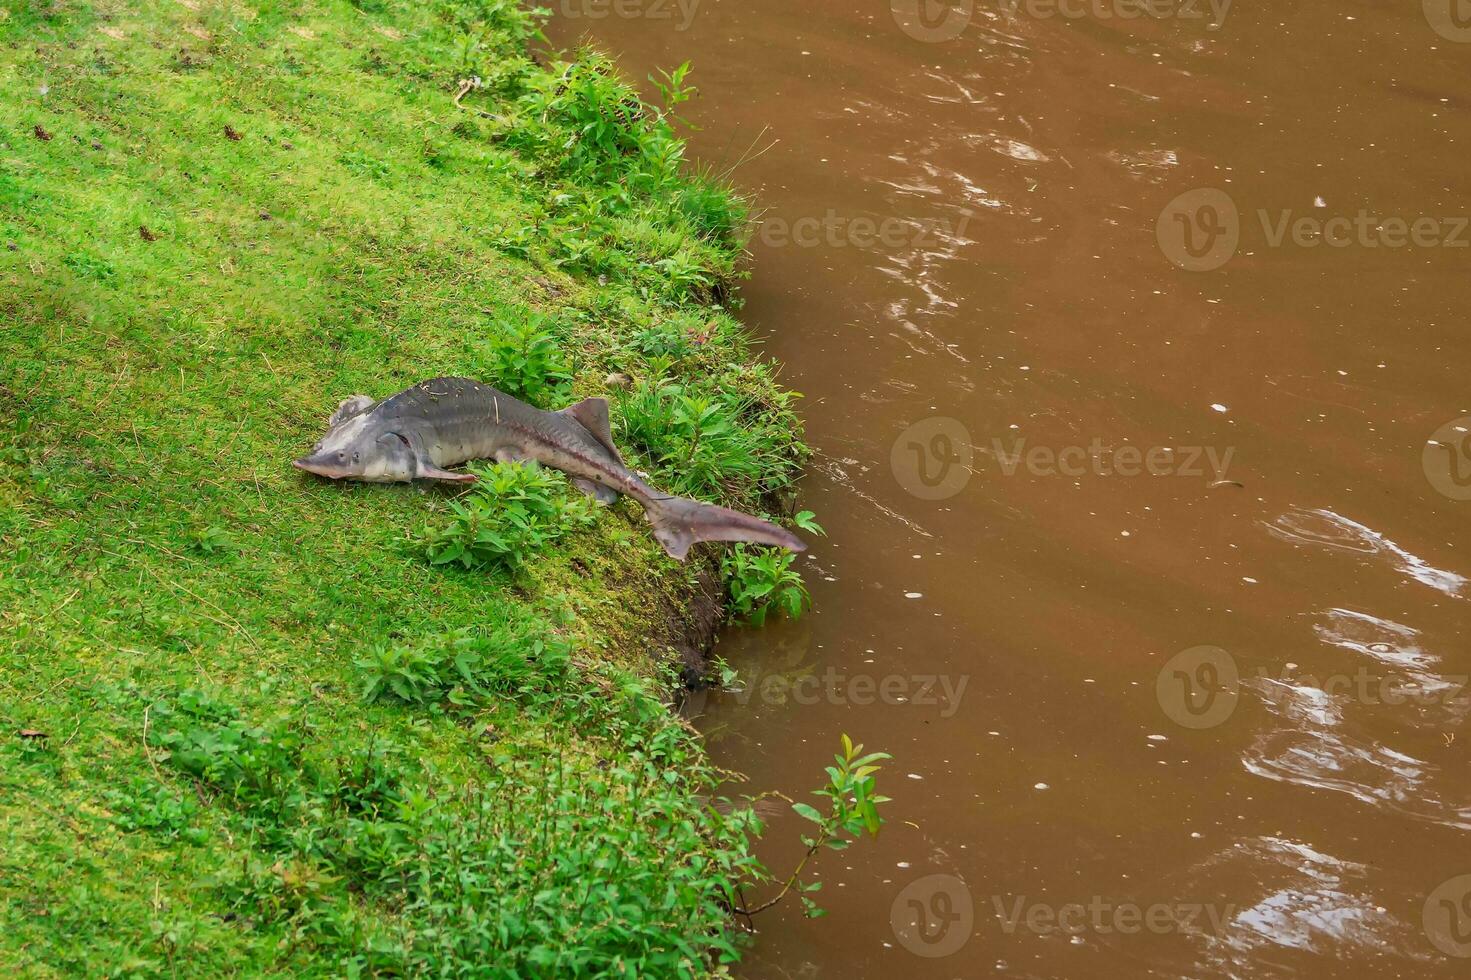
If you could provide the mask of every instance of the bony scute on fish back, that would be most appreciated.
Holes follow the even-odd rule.
[[[683,561],[692,545],[701,541],[742,541],[804,551],[806,545],[791,532],[749,514],[695,500],[663,494],[650,487],[625,465],[612,439],[607,401],[592,397],[558,412],[541,410],[487,385],[465,378],[430,378],[380,402],[359,394],[342,401],[329,420],[329,428],[310,454],[294,461],[296,468],[330,479],[372,482],[407,482],[420,479],[474,483],[476,476],[446,469],[473,459],[494,459],[501,462],[533,460],[567,474],[580,489],[606,503],[625,493],[641,502],[657,540],[670,556]]]

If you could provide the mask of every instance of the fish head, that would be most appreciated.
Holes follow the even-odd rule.
[[[417,458],[409,439],[399,432],[386,430],[372,419],[358,416],[331,427],[308,455],[292,462],[296,468],[325,478],[371,482],[407,482],[414,479],[418,471]]]

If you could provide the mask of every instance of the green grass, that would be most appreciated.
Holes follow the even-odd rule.
[[[549,408],[604,390],[613,373],[636,379],[615,412],[631,460],[677,488],[753,509],[789,491],[802,458],[790,401],[729,312],[743,241],[745,206],[725,189],[682,174],[683,146],[666,111],[642,104],[596,54],[540,65],[524,54],[535,24],[507,0],[105,3],[60,0],[0,4],[0,648],[0,973],[7,976],[702,975],[736,953],[726,903],[732,881],[753,874],[747,815],[722,816],[698,801],[717,781],[692,740],[656,699],[663,652],[647,643],[659,617],[692,591],[692,570],[664,559],[632,503],[537,531],[514,561],[432,564],[426,554],[459,521],[452,493],[436,487],[333,485],[290,469],[346,395],[385,395],[432,375],[471,374],[517,387]],[[483,80],[454,107],[458,80]]]

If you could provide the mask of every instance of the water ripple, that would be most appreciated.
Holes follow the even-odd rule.
[[[1371,869],[1365,865],[1336,858],[1304,843],[1279,837],[1264,836],[1244,839],[1205,860],[1190,872],[1193,892],[1203,894],[1216,890],[1239,895],[1243,882],[1251,882],[1259,897],[1233,914],[1219,934],[1202,933],[1198,936],[1205,949],[1201,967],[1230,976],[1283,977],[1300,975],[1294,968],[1274,965],[1270,954],[1298,951],[1350,962],[1367,955],[1395,954],[1418,960],[1426,959],[1421,939],[1413,927],[1387,910],[1368,885]]]
[[[1297,544],[1308,544],[1371,555],[1382,555],[1398,571],[1415,580],[1453,597],[1463,597],[1463,592],[1471,579],[1457,573],[1435,568],[1422,559],[1410,553],[1383,535],[1361,524],[1327,509],[1304,510],[1294,509],[1266,525],[1269,531],[1279,538]]]

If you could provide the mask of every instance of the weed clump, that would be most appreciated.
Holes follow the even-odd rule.
[[[504,324],[480,342],[475,373],[507,393],[540,407],[548,407],[566,398],[571,386],[572,372],[562,352],[559,339],[547,326],[543,318],[533,317],[524,321]]]
[[[781,612],[793,619],[799,618],[810,604],[810,597],[799,573],[792,568],[793,554],[772,549],[758,549],[739,543],[722,557],[722,573],[728,584],[728,609],[735,618],[749,625],[762,626],[771,610]]]
[[[567,677],[570,660],[567,644],[536,630],[516,629],[500,624],[480,630],[460,629],[445,635],[404,643],[375,645],[366,656],[356,662],[364,701],[391,700],[427,707],[447,700],[459,707],[469,707],[497,697],[521,699],[552,694]]]
[[[811,598],[799,573],[792,566],[797,555],[777,549],[738,543],[722,556],[721,569],[728,590],[727,609],[736,619],[749,625],[762,626],[771,612],[779,612],[792,619],[798,619],[810,605]],[[809,510],[795,515],[794,523],[810,533],[820,535],[825,533]]]
[[[457,563],[467,569],[488,568],[516,574],[545,549],[573,531],[594,522],[594,510],[588,499],[568,497],[566,479],[534,463],[499,463],[469,468],[480,480],[465,497],[449,502],[451,520],[442,527],[425,529],[424,550],[432,565]]]
[[[543,72],[528,63],[515,70],[495,67],[508,112],[498,142],[525,162],[534,163],[558,185],[528,220],[504,224],[492,238],[495,247],[508,255],[546,263],[566,271],[632,284],[645,295],[671,307],[717,301],[736,278],[749,223],[749,205],[726,183],[709,174],[691,178],[686,172],[686,144],[678,132],[677,107],[694,95],[687,63],[656,78],[660,104],[647,103],[622,79],[606,56],[586,49]]]
[[[656,469],[656,482],[662,488],[682,496],[731,497],[740,489],[757,488],[766,495],[784,490],[795,476],[795,460],[782,450],[778,432],[790,414],[784,407],[766,408],[749,396],[723,386],[644,379],[619,397],[619,417],[625,438],[646,453]]]

